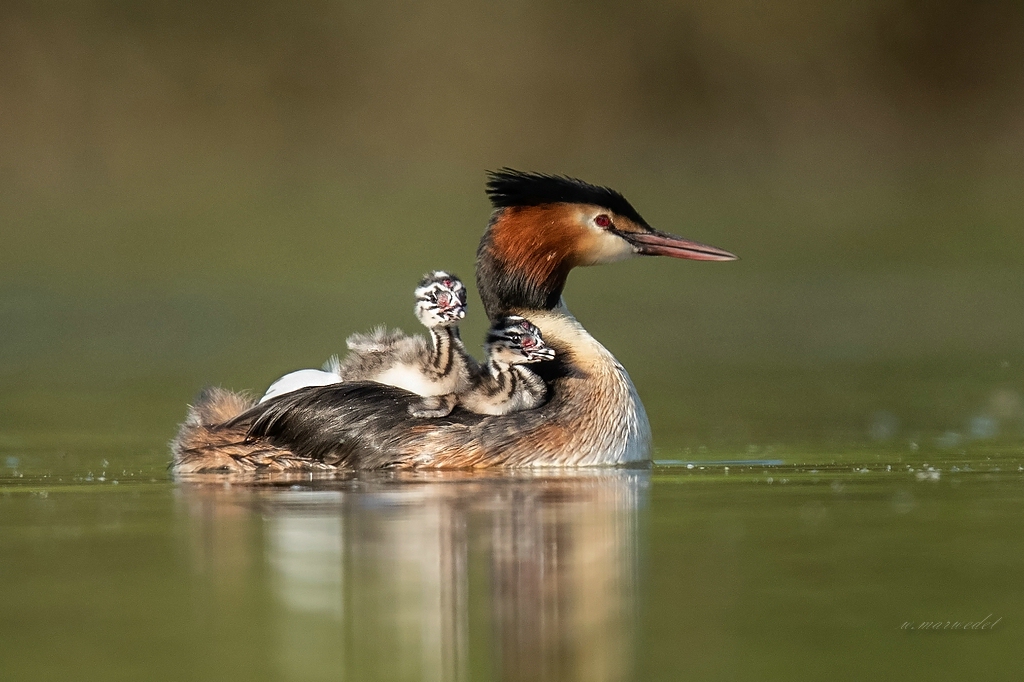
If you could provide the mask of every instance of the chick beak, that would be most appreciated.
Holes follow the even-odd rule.
[[[546,361],[554,359],[555,355],[554,350],[548,347],[543,347],[545,348],[534,349],[527,351],[527,357],[531,362]]]
[[[620,236],[632,245],[637,253],[643,255],[666,256],[675,258],[708,261],[735,261],[739,257],[727,251],[670,234],[653,230],[649,232],[619,232]]]
[[[439,313],[443,320],[447,322],[452,322],[460,320],[465,317],[465,309],[457,305],[439,309]]]

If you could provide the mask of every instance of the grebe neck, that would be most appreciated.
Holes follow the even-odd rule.
[[[454,365],[456,349],[461,345],[458,328],[454,327],[433,327],[429,329],[431,340],[431,347],[427,365],[433,373],[439,376],[447,376],[451,371]]]
[[[515,310],[552,310],[558,307],[567,277],[574,264],[571,260],[569,247],[562,233],[558,229],[540,230],[530,229],[530,223],[544,219],[544,207],[504,208],[494,212],[478,248],[476,273],[478,290],[488,317],[493,321]]]

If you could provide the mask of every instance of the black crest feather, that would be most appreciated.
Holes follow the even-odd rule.
[[[636,210],[620,193],[607,187],[593,185],[571,177],[519,171],[506,167],[496,171],[489,171],[486,191],[495,209],[561,203],[576,203],[598,205],[644,226],[649,226]]]

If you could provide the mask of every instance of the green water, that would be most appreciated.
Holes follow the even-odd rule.
[[[1024,663],[1019,647],[1024,598],[1019,569],[1024,563],[1024,457],[1017,448],[954,461],[894,466],[871,462],[813,467],[761,462],[679,462],[644,471],[565,472],[530,475],[364,475],[331,481],[281,480],[254,487],[201,478],[172,484],[161,466],[120,468],[134,453],[84,452],[76,469],[24,475],[10,454],[0,481],[0,653],[5,679],[185,680],[446,679],[1017,679]],[[910,630],[924,622],[983,623],[984,629]]]

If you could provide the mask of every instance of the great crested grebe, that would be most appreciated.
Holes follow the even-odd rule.
[[[368,382],[346,382],[327,386],[303,388],[257,405],[224,389],[208,389],[196,400],[172,445],[176,473],[336,470],[382,468],[441,468],[609,465],[645,461],[649,458],[650,429],[644,408],[626,371],[571,315],[560,298],[569,272],[573,267],[615,262],[639,255],[658,255],[695,260],[729,261],[737,258],[728,252],[654,230],[619,192],[570,178],[504,169],[490,174],[487,188],[494,210],[477,252],[477,285],[488,317],[494,322],[507,315],[525,316],[542,331],[546,342],[555,352],[554,359],[532,365],[550,388],[550,399],[535,409],[493,416],[456,409],[447,417],[425,420],[410,415],[408,406],[421,398],[402,389]]]
[[[486,363],[475,376],[471,386],[455,395],[437,396],[425,398],[411,412],[416,416],[437,418],[449,415],[456,404],[476,414],[502,415],[538,407],[547,398],[547,387],[544,380],[522,365],[552,360],[556,354],[544,342],[540,329],[521,316],[507,316],[495,323],[488,332],[485,347]]]
[[[387,330],[382,326],[366,334],[353,334],[345,341],[350,352],[342,363],[335,355],[327,361],[321,370],[305,369],[290,373],[273,382],[259,403],[302,388],[335,384],[344,381],[374,381],[396,386],[424,396],[436,396],[469,389],[476,364],[466,353],[459,336],[457,325],[465,316],[467,299],[465,286],[459,278],[444,271],[434,271],[425,275],[416,287],[414,314],[430,333],[429,343],[420,336],[407,336],[400,330]]]

